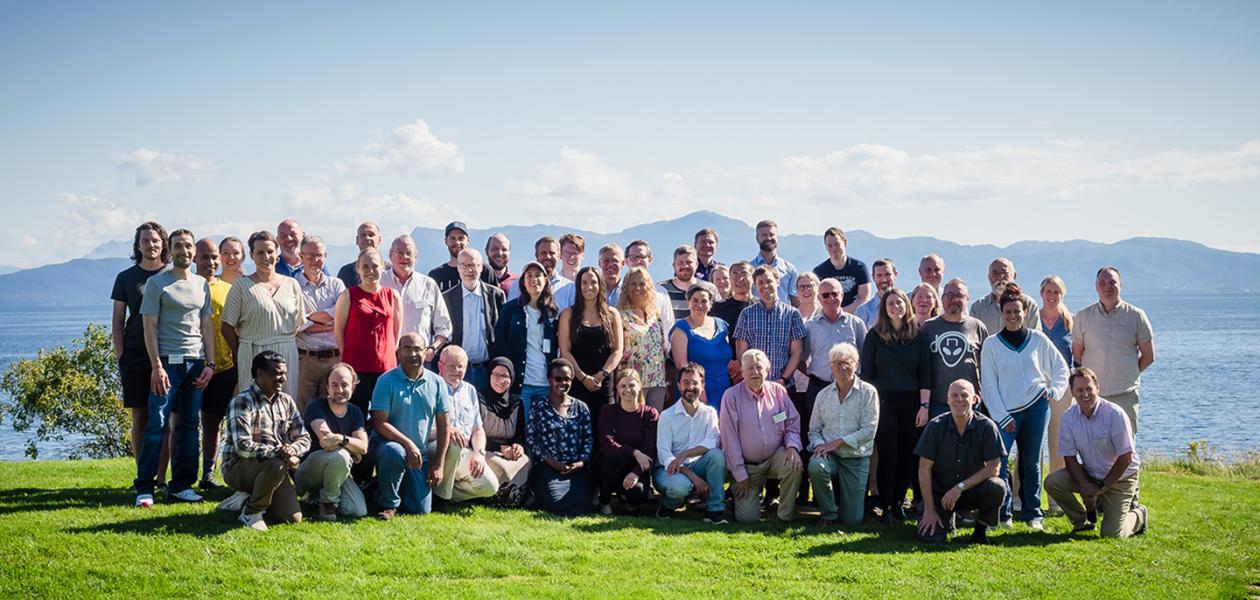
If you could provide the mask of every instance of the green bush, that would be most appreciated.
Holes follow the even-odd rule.
[[[110,336],[102,325],[90,324],[81,338],[74,340],[70,346],[41,351],[36,358],[17,361],[8,368],[0,381],[0,388],[12,398],[0,403],[0,422],[9,417],[16,431],[23,432],[34,429],[34,437],[28,440],[26,455],[33,459],[39,456],[39,443],[64,442],[67,436],[82,436],[87,438],[68,450],[68,458],[104,458],[131,455],[129,417],[121,402],[121,385]]]

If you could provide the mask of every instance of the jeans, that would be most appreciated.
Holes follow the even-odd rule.
[[[719,448],[711,448],[703,455],[685,466],[708,484],[709,491],[705,499],[706,510],[710,512],[724,512],[725,456]],[[655,486],[663,496],[661,502],[666,508],[673,509],[680,507],[694,487],[690,479],[681,473],[667,474],[664,466],[659,466],[654,469]]]
[[[865,509],[865,500],[869,473],[870,457],[839,457],[832,453],[824,458],[810,458],[808,468],[821,518],[834,520],[838,519],[849,525],[861,524]]]
[[[1003,429],[999,429],[1003,444],[1009,454],[1014,446],[1018,446],[1019,450],[1017,460],[1021,485],[1020,493],[1022,505],[1021,521],[1029,521],[1043,516],[1041,508],[1041,452],[1047,429],[1050,413],[1048,400],[1044,396],[1020,412],[1011,413],[1015,426],[1015,432],[1008,432]],[[1007,493],[1001,508],[1000,520],[1004,521],[1012,518],[1011,478],[1008,459],[1004,458],[1000,461],[1000,475],[1007,487]]]
[[[546,401],[551,389],[547,386],[537,386],[524,384],[520,393],[526,418],[530,415],[531,403],[535,400]]]
[[[135,486],[139,494],[153,494],[164,432],[168,426],[173,408],[180,416],[177,429],[173,434],[173,448],[171,454],[172,479],[168,490],[173,493],[189,489],[197,479],[199,464],[199,437],[202,390],[194,386],[194,381],[202,372],[205,364],[203,359],[187,359],[181,364],[170,364],[163,358],[162,367],[169,378],[169,388],[165,396],[150,393],[148,399],[149,418],[141,444]]]
[[[420,468],[411,468],[407,465],[405,448],[400,443],[386,440],[374,435],[371,441],[370,451],[376,463],[379,483],[377,497],[378,504],[383,508],[392,508],[415,514],[426,514],[431,511],[432,495],[427,479],[429,464],[426,460]]]

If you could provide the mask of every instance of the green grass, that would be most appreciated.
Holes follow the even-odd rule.
[[[0,463],[0,597],[148,597],[353,598],[442,596],[654,598],[659,597],[1079,597],[1186,598],[1245,597],[1257,595],[1260,498],[1260,481],[1153,471],[1143,476],[1143,499],[1151,508],[1151,529],[1146,535],[1126,541],[1100,540],[1093,534],[1069,536],[1066,518],[1048,518],[1046,534],[1021,527],[994,533],[991,547],[967,546],[964,533],[943,547],[926,547],[913,541],[913,525],[889,528],[873,524],[820,534],[810,521],[787,527],[771,524],[713,527],[691,517],[666,521],[634,517],[557,519],[530,512],[472,508],[453,514],[402,516],[388,523],[373,520],[276,526],[264,535],[238,527],[233,516],[204,505],[159,505],[147,511],[130,508],[130,460]]]

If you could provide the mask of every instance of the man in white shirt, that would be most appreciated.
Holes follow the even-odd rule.
[[[656,516],[665,518],[672,514],[693,491],[705,498],[706,512],[705,521],[714,524],[726,524],[724,498],[725,457],[719,447],[719,417],[716,410],[701,400],[701,393],[704,388],[704,368],[693,362],[680,367],[678,382],[681,400],[662,412],[657,424],[657,441],[658,463],[654,473],[655,485],[662,496]]]
[[[437,284],[428,276],[414,271],[418,253],[414,240],[408,235],[401,235],[393,241],[390,251],[391,268],[382,275],[381,283],[397,292],[402,305],[403,321],[401,334],[416,333],[424,345],[424,363],[431,362],[437,349],[448,341],[452,332],[452,326],[448,311]]]

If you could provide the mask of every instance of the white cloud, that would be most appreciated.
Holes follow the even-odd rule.
[[[145,148],[140,148],[132,152],[115,156],[115,163],[124,170],[133,171],[135,178],[135,185],[141,187],[153,184],[160,184],[177,182],[182,180],[204,178],[215,169],[211,162],[187,155],[178,155],[155,151]]]
[[[79,255],[105,241],[131,239],[136,226],[143,221],[153,219],[153,213],[149,211],[139,212],[119,202],[94,196],[71,193],[60,193],[57,199],[66,206],[61,215],[61,224],[53,233],[52,240],[59,250]]]
[[[405,124],[394,129],[384,143],[372,143],[365,147],[355,163],[362,171],[375,172],[397,169],[415,169],[429,173],[448,171],[458,173],[464,171],[464,159],[455,143],[440,140],[431,132],[427,123],[422,118],[412,123]],[[334,165],[335,170],[344,172],[344,165]]]

